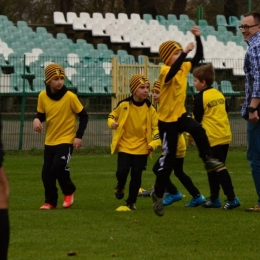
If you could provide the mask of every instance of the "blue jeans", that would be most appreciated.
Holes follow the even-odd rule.
[[[253,178],[255,184],[256,190],[258,197],[258,205],[260,205],[260,120],[256,123],[252,123],[251,121],[247,120],[247,140],[248,144],[247,151],[247,159],[249,162]]]

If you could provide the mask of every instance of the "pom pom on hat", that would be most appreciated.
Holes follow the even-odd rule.
[[[64,77],[65,79],[65,73],[63,68],[58,64],[53,63],[46,66],[45,71],[45,81],[47,85],[53,78],[58,76],[59,77]]]
[[[182,47],[178,42],[174,41],[166,41],[161,44],[159,48],[159,55],[162,61],[166,64],[168,63],[168,62],[172,57],[175,52],[179,50],[182,50]]]
[[[130,92],[133,94],[135,94],[138,88],[143,85],[145,84],[149,84],[150,87],[150,83],[148,79],[143,75],[139,74],[135,74],[135,75],[131,77],[130,82]]]
[[[160,94],[160,90],[161,84],[159,80],[156,80],[154,83],[153,88],[152,86],[152,91],[158,91]]]

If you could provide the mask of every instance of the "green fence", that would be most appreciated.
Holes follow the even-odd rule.
[[[152,84],[158,77],[160,70],[160,65],[157,65],[146,58],[140,63],[131,62],[127,64],[122,62],[116,57],[99,59],[98,57],[90,60],[83,57],[38,56],[26,55],[21,56],[11,55],[10,59],[1,65],[0,76],[0,107],[3,120],[3,140],[5,149],[9,150],[43,148],[44,140],[44,132],[40,134],[34,132],[32,126],[32,121],[36,113],[37,97],[40,91],[45,88],[44,79],[44,67],[51,62],[56,62],[60,64],[64,67],[66,76],[65,85],[72,91],[77,94],[80,100],[89,114],[89,123],[83,139],[83,147],[110,146],[112,131],[108,129],[106,121],[108,113],[112,110],[119,101],[129,95],[129,80],[133,74],[141,73],[147,76]],[[245,130],[245,122],[240,115],[240,111],[244,98],[244,75],[240,68],[240,74],[233,71],[233,68],[216,68],[216,81],[214,86],[223,92],[229,104],[230,119],[233,135],[232,145],[246,145]],[[192,82],[192,73],[188,75],[187,97],[186,103],[188,112],[191,110],[192,102],[192,95],[196,94]],[[242,60],[231,60],[226,62],[235,62],[242,64]]]

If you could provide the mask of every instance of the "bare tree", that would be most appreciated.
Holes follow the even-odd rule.
[[[234,16],[239,17],[238,9],[238,5],[237,0],[224,0],[224,16],[226,17],[227,21],[230,16]]]
[[[184,14],[185,13],[186,3],[187,5],[187,0],[175,0],[172,11],[178,18],[180,14]]]

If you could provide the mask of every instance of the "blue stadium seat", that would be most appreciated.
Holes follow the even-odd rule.
[[[143,20],[145,20],[148,25],[149,23],[150,22],[148,21],[153,20],[153,18],[151,14],[146,13],[144,14],[143,15]]]
[[[230,81],[226,80],[222,80],[220,83],[221,92],[226,96],[239,96],[242,94],[238,91],[234,91],[232,87],[232,83]]]
[[[220,14],[216,16],[216,22],[217,26],[227,26],[228,25],[226,19],[227,18],[223,15],[220,15]]]

